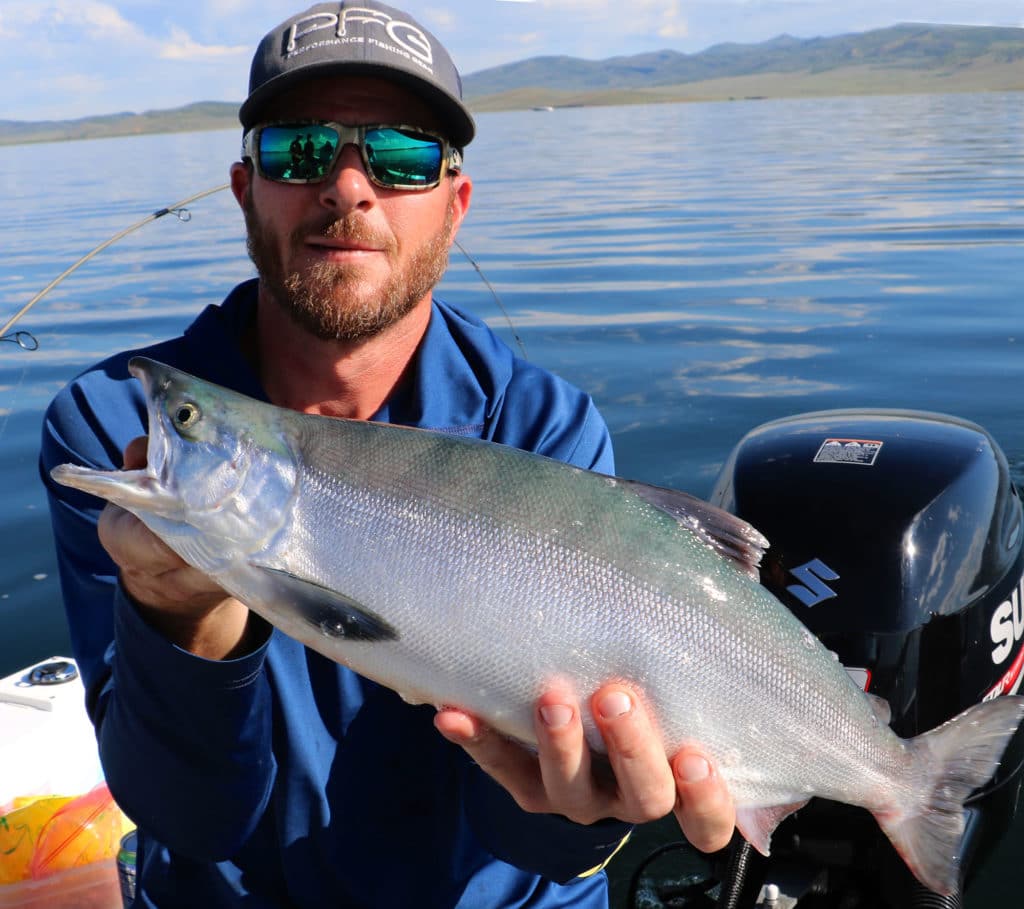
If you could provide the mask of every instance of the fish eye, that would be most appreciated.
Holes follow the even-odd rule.
[[[176,406],[172,415],[172,420],[175,426],[179,430],[187,430],[196,424],[199,420],[201,416],[201,412],[198,406],[191,402],[186,401]]]

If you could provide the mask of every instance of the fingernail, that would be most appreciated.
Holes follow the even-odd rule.
[[[607,719],[612,719],[623,715],[629,712],[632,708],[632,702],[629,696],[625,692],[619,691],[613,691],[602,696],[598,703],[598,710],[602,718]]]
[[[572,720],[573,714],[572,708],[565,705],[554,704],[550,705],[545,705],[540,708],[540,714],[545,724],[550,728],[556,729],[564,727]]]
[[[691,754],[683,757],[676,762],[677,777],[684,782],[697,782],[708,778],[711,774],[710,764],[703,756]]]

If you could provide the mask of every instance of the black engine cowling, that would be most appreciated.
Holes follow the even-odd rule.
[[[811,412],[759,426],[740,441],[722,469],[710,501],[744,518],[771,541],[761,567],[761,581],[833,651],[863,688],[890,703],[893,730],[906,738],[931,729],[983,699],[1017,691],[1024,675],[1024,531],[1021,502],[1001,450],[986,430],[965,421],[939,414],[884,410]],[[875,862],[889,847],[872,819],[844,806],[814,803],[778,829],[772,853],[790,861],[848,864],[847,874],[857,875],[857,862]],[[967,875],[1011,821],[1024,758],[1024,735],[1017,734],[992,782],[972,796],[963,856]],[[898,885],[900,905],[933,905],[908,901],[905,894],[913,886],[907,873]],[[904,874],[901,863],[892,856],[896,876]]]

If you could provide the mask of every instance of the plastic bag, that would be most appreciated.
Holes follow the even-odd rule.
[[[60,806],[41,830],[29,866],[29,877],[39,879],[64,870],[116,857],[122,837],[130,825],[114,801],[105,782],[87,793]]]
[[[66,870],[117,857],[122,836],[134,827],[115,803],[105,783],[101,783],[89,792],[77,797],[50,796],[33,799],[16,799],[8,813],[0,815],[0,885],[45,878]]]
[[[15,799],[10,811],[0,816],[0,884],[13,883],[27,879],[30,875],[29,868],[42,830],[58,810],[73,800],[69,797],[45,797],[34,799]]]

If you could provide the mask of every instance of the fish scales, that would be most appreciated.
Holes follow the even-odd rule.
[[[305,415],[253,401],[152,361],[134,360],[130,367],[146,388],[150,427],[149,464],[144,470],[103,472],[68,464],[53,471],[55,479],[121,504],[133,511],[170,546],[287,634],[414,700],[468,708],[510,736],[533,742],[533,704],[552,683],[569,685],[583,701],[606,681],[621,679],[637,686],[652,706],[669,755],[686,742],[698,743],[714,758],[737,804],[739,829],[764,853],[776,823],[814,794],[869,808],[922,882],[949,894],[957,881],[964,798],[990,778],[1024,713],[1024,698],[1004,698],[972,708],[940,728],[908,741],[894,735],[834,657],[772,595],[735,564],[756,561],[763,539],[740,521],[686,496],[596,474],[495,444],[424,431]],[[597,751],[603,747],[588,710],[584,714],[588,740]]]
[[[532,738],[532,704],[550,679],[568,677],[582,696],[613,677],[638,683],[659,711],[668,748],[712,738],[704,726],[723,719],[722,708],[709,714],[690,698],[675,694],[727,683],[737,668],[749,668],[749,685],[783,694],[776,718],[759,729],[755,716],[723,708],[732,735],[711,754],[726,767],[746,766],[748,754],[768,747],[780,728],[817,735],[824,720],[838,744],[832,769],[849,763],[850,753],[884,762],[887,754],[865,755],[867,740],[847,734],[858,728],[848,715],[814,698],[822,673],[847,679],[843,670],[813,647],[817,662],[800,661],[789,673],[778,659],[809,633],[786,613],[758,609],[765,591],[751,582],[749,597],[731,600],[720,593],[721,585],[736,583],[734,570],[670,517],[636,498],[618,481],[487,445],[450,446],[446,437],[410,432],[401,446],[387,445],[387,427],[370,429],[385,441],[354,452],[335,436],[344,424],[296,419],[317,434],[299,447],[320,453],[300,468],[301,483],[309,485],[292,523],[295,528],[335,528],[320,540],[306,532],[294,549],[307,557],[287,568],[340,590],[379,613],[385,589],[388,613],[416,628],[425,590],[438,591],[434,602],[444,619],[388,647],[368,645],[360,670],[409,693],[425,687],[446,702],[495,716],[502,731],[525,740]],[[832,795],[849,796],[865,769],[855,765],[838,782],[833,772],[796,790],[775,781],[793,779],[806,757],[799,748],[775,773],[735,779],[736,796],[758,804],[777,804],[829,786]],[[339,516],[351,533],[349,571],[319,576],[316,565],[330,565]],[[449,627],[466,621],[487,632],[474,647],[464,647],[453,666]],[[675,661],[680,640],[706,658],[688,667]],[[773,659],[765,659],[765,631],[761,611],[777,628]],[[524,679],[500,701],[491,680],[502,676]],[[598,619],[605,624],[598,651],[588,631]],[[493,648],[498,640],[529,644],[526,652]],[[641,546],[641,562],[621,565],[623,552],[634,552]],[[602,747],[590,717],[587,732],[594,747]],[[329,479],[341,475],[359,480],[342,486]],[[703,600],[688,594],[695,587],[712,594]],[[663,630],[657,637],[637,631],[653,626]],[[672,687],[662,692],[661,679],[672,679]]]

